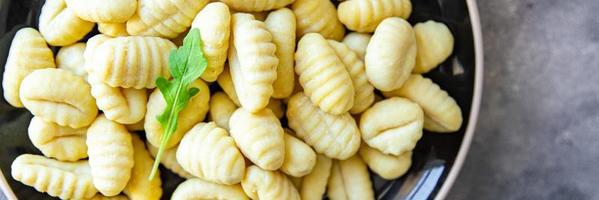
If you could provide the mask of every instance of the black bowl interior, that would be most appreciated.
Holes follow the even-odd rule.
[[[397,180],[387,181],[375,175],[372,176],[377,199],[429,199],[435,196],[453,165],[462,141],[466,127],[469,122],[468,115],[470,111],[473,94],[475,68],[473,35],[466,0],[413,0],[413,13],[409,20],[412,24],[429,20],[434,20],[443,22],[449,26],[455,36],[455,47],[453,55],[439,67],[426,75],[448,92],[458,103],[462,110],[464,121],[462,127],[457,133],[445,134],[425,133],[423,137],[418,143],[413,155],[413,164],[408,173]],[[18,182],[11,178],[10,165],[17,156],[26,153],[41,154],[30,142],[27,135],[27,128],[32,115],[25,109],[13,108],[3,98],[0,102],[0,168],[17,197],[21,199],[52,199],[52,198]],[[16,31],[23,27],[37,27],[37,20],[44,0],[0,0],[0,64],[2,73],[10,45]],[[163,199],[170,199],[170,194],[183,179],[161,167],[161,175],[164,191]],[[54,52],[59,48],[53,47]]]

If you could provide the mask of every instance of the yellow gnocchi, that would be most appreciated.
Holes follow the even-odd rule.
[[[70,0],[66,0],[66,3],[69,9],[70,9],[79,17],[84,20],[92,22],[109,23],[122,23],[127,21],[135,13],[137,6],[137,0]]]
[[[209,108],[210,91],[207,85],[201,80],[196,80],[190,84],[190,87],[198,88],[200,92],[198,94],[191,98],[188,104],[179,114],[179,118],[176,131],[172,134],[170,139],[166,145],[166,150],[177,145],[187,131],[199,122],[204,120]],[[163,112],[166,106],[166,102],[159,89],[155,89],[150,96],[147,105],[147,111],[144,126],[147,140],[153,145],[157,147],[160,146],[161,139],[164,132],[163,128],[156,118],[159,115]]]
[[[417,49],[415,34],[410,24],[403,19],[396,17],[392,17],[384,20],[377,28],[368,45],[365,57],[366,73],[369,80],[374,87],[382,91],[390,91],[400,88],[407,79],[415,65]]]
[[[131,171],[131,176],[129,181],[123,191],[131,200],[159,200],[162,195],[161,180],[158,171],[156,177],[150,180],[148,178],[151,172],[152,166],[154,161],[145,147],[145,143],[136,135],[132,135],[132,142],[134,153],[133,155],[134,159],[134,165]]]
[[[67,7],[65,0],[46,0],[42,9],[39,18],[39,29],[42,36],[43,36],[47,43],[53,46],[65,46],[76,43],[92,30],[94,26],[93,22],[86,21],[78,17],[73,11],[73,10]]]
[[[86,48],[86,43],[75,43],[75,44],[67,46],[62,47],[58,52],[55,59],[57,68],[66,70],[70,71],[76,75],[87,79],[87,73],[84,67],[85,61],[83,55]]]
[[[88,147],[89,163],[94,185],[103,195],[112,196],[119,194],[126,186],[131,176],[131,172],[134,165],[134,150],[131,135],[124,126],[115,122],[109,120],[101,114],[88,129],[87,138],[86,143]]]
[[[340,159],[347,159],[356,153],[360,145],[360,132],[353,118],[347,113],[340,115],[336,115],[324,112],[317,107],[302,93],[297,93],[290,99],[288,104],[287,115],[289,126],[295,131],[296,135],[314,148],[316,152],[323,154],[331,158]]]
[[[291,7],[296,16],[297,22],[297,33],[299,38],[309,33],[318,33],[325,37],[325,38],[339,41],[345,36],[345,29],[337,17],[337,11],[332,2],[323,0],[296,0]]]
[[[126,27],[129,34],[133,35],[156,36],[170,38],[175,38],[181,33],[187,30],[191,24],[193,19],[196,15],[208,2],[208,0],[170,0],[166,1],[162,0],[139,0],[136,13],[127,21]]]
[[[293,91],[295,82],[294,65],[294,54],[296,46],[296,21],[294,13],[289,8],[283,8],[278,10],[271,12],[265,20],[266,27],[272,35],[274,44],[276,45],[276,50],[275,54],[279,60],[277,67],[277,77],[273,84],[273,92],[272,97],[280,99],[290,97]]]
[[[33,187],[38,191],[47,193],[51,196],[63,199],[87,199],[92,197],[98,192],[92,183],[89,166],[87,161],[69,162],[62,162],[36,155],[28,154],[24,154],[17,157],[13,162],[11,166],[11,174],[14,179],[26,185]]]
[[[229,9],[225,4],[218,2],[211,3],[201,10],[194,19],[191,26],[193,28],[198,28],[201,34],[201,39],[203,44],[202,49],[208,63],[204,72],[201,76],[202,79],[208,82],[212,82],[216,80],[219,74],[222,73],[227,56],[229,44],[231,17]]]
[[[231,115],[239,108],[229,98],[225,93],[221,92],[216,92],[218,93],[213,94],[210,100],[210,116],[211,120],[215,122],[218,126],[223,128],[229,131],[229,122]]]
[[[282,8],[294,2],[294,0],[220,0],[225,3],[229,6],[238,11],[247,12],[256,12],[272,10]]]
[[[193,179],[189,179],[178,185],[172,195],[171,199],[174,200],[204,199],[223,199],[248,200],[248,198],[239,184],[235,185],[223,185],[206,181],[199,179],[195,178]]]
[[[326,191],[327,184],[331,173],[332,161],[331,159],[323,155],[319,154],[314,168],[311,173],[303,177],[300,192],[301,199],[306,200],[322,200],[323,196]]]
[[[397,178],[403,175],[407,172],[411,165],[412,161],[411,159],[412,155],[412,151],[405,152],[397,156],[385,154],[378,150],[370,147],[363,143],[359,150],[359,154],[372,171],[377,174],[381,177],[389,180]]]
[[[299,77],[299,83],[303,86],[305,94],[310,97],[311,101],[324,111],[333,114],[341,114],[350,110],[354,103],[355,92],[350,75],[341,59],[337,55],[335,51],[320,34],[311,33],[302,37],[299,42],[297,51],[295,55],[295,59],[296,63],[295,70]]]
[[[288,178],[280,172],[264,170],[257,166],[251,166],[245,171],[247,171],[245,176],[241,183],[243,189],[248,196],[252,199],[275,199],[296,200],[300,199],[299,193]]]
[[[116,122],[123,124],[133,124],[143,120],[146,112],[147,97],[147,93],[145,89],[119,88],[112,87],[106,84],[94,76],[90,76],[88,80],[91,86],[91,94],[96,100],[97,105],[103,112],[107,118]]]
[[[99,34],[92,37],[87,41],[85,50],[83,54],[85,69],[88,74],[93,71],[96,67],[96,66],[92,64],[92,59],[95,52],[98,46],[99,46],[106,41],[113,38],[109,36],[104,34]]]
[[[217,80],[218,85],[222,88],[229,98],[236,106],[240,106],[241,105],[234,85],[233,82],[230,72],[229,67],[225,67],[223,71],[219,76]],[[228,59],[231,60],[231,58]]]
[[[353,32],[348,34],[344,37],[344,38],[342,42],[347,45],[350,49],[356,53],[363,62],[365,60],[365,56],[368,44],[369,43],[372,36],[372,35],[364,33],[361,33]]]
[[[188,172],[183,169],[176,159],[176,153],[178,149],[178,146],[175,146],[175,147],[168,149],[165,150],[162,155],[160,162],[163,166],[174,173],[183,178],[188,179],[194,178],[195,177]],[[151,143],[147,142],[146,146],[147,146],[149,151],[154,158],[155,158],[157,154],[159,149],[153,146]]]
[[[34,70],[46,68],[55,68],[53,53],[44,40],[38,31],[32,28],[23,28],[17,31],[12,41],[4,69],[2,84],[4,97],[7,102],[13,106],[18,107],[23,107],[20,97],[19,89],[24,78]]]
[[[300,140],[291,135],[290,131],[285,130],[284,141],[285,139],[285,153],[284,160],[283,164],[280,169],[285,174],[295,177],[301,177],[306,175],[310,173],[314,167],[316,163],[316,154],[312,148]]]
[[[127,36],[129,35],[126,29],[126,24],[124,23],[98,23],[98,30],[100,33],[108,35],[113,37],[122,36]]]
[[[383,100],[375,104],[361,115],[360,120],[360,128],[363,140],[370,146],[379,150],[386,154],[390,154],[398,156],[405,152],[410,151],[415,147],[417,142],[422,136],[424,116],[423,112],[419,105],[407,99],[396,97]]]
[[[424,112],[424,129],[435,132],[443,133],[452,132],[459,130],[463,121],[461,110],[455,100],[431,80],[420,75],[411,75],[402,88],[389,92],[383,93],[386,97],[397,96],[408,98],[418,104]]]
[[[64,127],[52,122],[47,122],[38,117],[33,117],[28,128],[28,132],[29,138],[34,146],[40,150],[45,156],[63,161],[75,161],[87,157],[87,151],[86,138],[87,128],[80,128],[76,129],[68,127]]]
[[[454,39],[452,34],[448,27],[444,24],[430,20],[423,23],[419,23],[414,26],[414,31],[416,36],[416,40],[418,48],[416,59],[416,64],[413,71],[415,73],[425,73],[436,67],[450,56],[454,47]]]
[[[142,118],[142,120],[133,124],[127,124],[125,125],[128,131],[129,130],[131,132],[140,131],[144,131],[144,129],[143,124],[144,126],[144,121]]]
[[[372,188],[372,182],[371,182],[367,167],[363,160],[357,154],[346,160],[342,160],[334,161],[332,166],[331,173],[328,184],[328,188],[327,192],[328,196],[331,200],[345,199],[352,200],[374,200],[374,192]]]
[[[348,29],[359,32],[373,32],[378,25],[385,19],[391,17],[399,17],[407,19],[411,13],[412,7],[410,0],[348,0],[339,4],[338,8],[338,15],[339,19]]]
[[[68,71],[60,69],[48,68],[34,71],[27,76],[23,81],[20,88],[20,98],[27,109],[34,115],[47,121],[56,123],[62,126],[68,126],[72,128],[78,128],[85,127],[92,123],[97,116],[98,110],[96,103],[90,92],[90,86],[81,78]]]
[[[205,180],[228,185],[240,183],[242,178],[245,173],[245,162],[243,157],[237,148],[234,139],[230,137],[226,130],[217,126],[213,121],[209,123],[199,123],[186,133],[179,145],[176,155],[178,163],[188,172],[195,176]]]

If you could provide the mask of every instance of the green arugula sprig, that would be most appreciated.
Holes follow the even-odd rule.
[[[155,159],[149,178],[151,180],[155,175],[166,145],[170,139],[171,135],[176,131],[178,122],[179,114],[187,105],[191,98],[199,92],[199,88],[190,87],[191,83],[199,78],[205,70],[207,66],[207,61],[202,51],[202,42],[199,30],[193,27],[184,39],[183,46],[171,51],[169,57],[169,70],[173,78],[169,81],[163,77],[159,77],[156,81],[156,85],[162,94],[166,102],[166,107],[162,114],[158,115],[157,118],[164,130],[161,139],[160,147]]]

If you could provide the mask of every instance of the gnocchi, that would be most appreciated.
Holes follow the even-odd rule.
[[[338,15],[339,19],[348,29],[359,32],[373,32],[378,25],[385,19],[391,17],[400,17],[404,19],[407,19],[411,13],[412,7],[410,0],[348,0],[339,4],[338,8]]]
[[[219,76],[217,80],[218,85],[220,86],[222,90],[226,93],[229,98],[236,106],[240,106],[241,105],[234,85],[233,82],[230,72],[229,67],[226,67],[223,71]],[[230,57],[229,60],[231,59]]]
[[[92,64],[92,61],[93,55],[98,46],[113,37],[103,34],[99,34],[92,37],[87,41],[85,50],[83,54],[84,62],[84,68],[88,74],[93,71],[96,67],[96,66]]]
[[[78,17],[73,11],[73,10],[67,7],[65,0],[46,0],[43,6],[39,18],[39,29],[41,34],[48,44],[55,46],[67,46],[75,43],[81,39],[95,27],[93,22],[86,21]]]
[[[131,200],[159,200],[162,195],[161,180],[158,172],[157,176],[149,181],[148,178],[151,172],[152,166],[154,161],[145,147],[145,143],[137,135],[133,134],[131,138],[132,138],[134,165],[131,171],[131,176],[129,181],[123,191]]]
[[[294,65],[294,54],[296,46],[296,21],[295,16],[292,11],[286,8],[284,8],[271,12],[265,20],[266,27],[272,35],[274,44],[276,45],[276,50],[275,55],[279,58],[279,62],[276,68],[277,73],[277,77],[273,84],[273,92],[272,97],[280,99],[289,97],[293,91],[295,82]]]
[[[297,33],[299,38],[309,33],[319,33],[325,38],[339,41],[345,36],[345,29],[337,17],[337,12],[335,7],[330,1],[316,0],[296,0],[291,7],[296,16],[297,22]]]
[[[279,119],[283,118],[285,114],[284,107],[284,105],[282,101],[278,99],[272,99],[269,101],[269,105],[268,103],[267,108],[271,110],[275,116]]]
[[[272,10],[282,8],[294,2],[294,0],[220,0],[225,3],[234,9],[238,11],[247,12],[256,12]]]
[[[86,48],[86,43],[76,43],[71,45],[62,47],[58,52],[55,59],[57,68],[62,69],[70,71],[76,75],[87,79],[87,73],[84,67],[85,61],[83,55]]]
[[[126,24],[124,23],[98,23],[98,30],[100,33],[108,35],[113,37],[122,36],[127,36],[129,35],[126,29]]]
[[[130,199],[126,197],[128,196],[123,195],[111,196],[112,197],[105,196],[101,194],[97,194],[90,199],[91,200],[128,200]]]
[[[314,167],[316,163],[316,153],[312,149],[312,148],[300,140],[291,135],[288,130],[285,130],[284,141],[285,139],[285,159],[280,169],[284,173],[291,176],[296,177],[301,177],[306,175],[310,173]]]
[[[353,51],[354,51],[363,62],[365,59],[366,50],[372,36],[372,35],[364,33],[361,33],[353,32],[348,34],[344,37],[344,38],[342,42],[346,45]]]
[[[314,168],[311,173],[305,176],[302,181],[300,192],[301,199],[306,200],[321,200],[323,196],[326,191],[327,184],[331,173],[332,161],[331,159],[323,155],[319,154]]]
[[[145,89],[119,88],[112,87],[106,84],[94,76],[91,76],[87,79],[91,86],[91,94],[96,100],[97,105],[103,112],[107,118],[116,122],[123,124],[133,124],[143,120],[146,112],[147,97],[147,93]]]
[[[208,0],[171,0],[167,1],[159,0],[139,0],[136,12],[126,23],[127,32],[132,35],[156,36],[168,38],[174,38],[187,29],[191,24],[193,19],[196,15],[208,2]]]
[[[367,167],[363,160],[357,155],[345,160],[334,161],[332,166],[331,173],[328,184],[328,188],[327,192],[328,196],[331,200],[343,199],[356,200],[374,200],[374,193],[372,187],[372,182],[371,182]]]
[[[359,155],[363,158],[364,162],[368,165],[370,169],[381,177],[389,180],[397,178],[403,175],[407,172],[411,165],[412,151],[405,152],[397,156],[382,153],[382,152],[376,149],[372,148],[363,143],[359,150]]]
[[[92,22],[109,23],[123,23],[127,21],[135,13],[137,6],[137,0],[66,0],[66,5],[79,17],[84,20]]]
[[[202,48],[204,54],[207,60],[208,64],[204,72],[201,76],[202,79],[208,82],[212,82],[216,80],[219,74],[222,73],[227,55],[229,44],[231,17],[229,9],[225,4],[218,2],[210,3],[195,16],[191,26],[193,28],[198,28],[200,31],[203,45]]]
[[[239,184],[235,185],[223,185],[202,180],[201,179],[193,178],[194,179],[189,179],[178,185],[173,193],[171,199],[174,200],[202,199],[224,199],[247,200],[248,198]]]
[[[176,174],[180,177],[187,179],[190,179],[195,177],[188,172],[183,169],[176,159],[176,153],[178,149],[178,146],[175,146],[175,147],[168,149],[165,150],[162,155],[160,162],[164,167]],[[149,151],[154,158],[155,158],[158,152],[158,148],[154,147],[151,143],[147,142],[146,146],[147,146]]]
[[[262,169],[257,166],[251,166],[246,169],[246,174],[241,183],[243,189],[248,196],[252,199],[276,199],[295,200],[299,200],[300,197],[297,191],[289,179],[284,175],[279,172],[275,171],[270,171]]]
[[[413,71],[415,73],[425,73],[436,67],[450,56],[454,47],[454,39],[452,34],[448,27],[444,24],[430,20],[423,23],[419,23],[414,26],[414,31],[416,36],[416,40],[418,48],[416,59],[416,64]]]
[[[223,128],[229,131],[229,121],[232,114],[239,108],[229,98],[225,93],[221,92],[217,92],[213,94],[210,100],[210,116],[211,120],[215,122],[218,126]]]
[[[87,128],[80,128],[76,129],[68,127],[64,127],[52,122],[47,122],[38,117],[33,117],[29,125],[28,132],[29,137],[34,146],[40,150],[46,157],[55,158],[61,161],[75,161],[87,157],[87,151],[86,138]]]

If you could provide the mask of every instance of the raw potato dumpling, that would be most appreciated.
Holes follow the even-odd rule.
[[[56,64],[57,68],[67,70],[72,72],[76,75],[87,79],[87,73],[84,66],[85,62],[83,55],[86,48],[86,43],[76,43],[72,45],[65,46],[60,49],[56,55]]]
[[[145,89],[119,88],[112,87],[106,84],[94,76],[90,76],[88,80],[91,87],[91,94],[96,100],[99,109],[103,111],[107,118],[116,122],[123,124],[134,124],[144,119],[146,111],[147,98],[147,92]]]
[[[131,171],[131,177],[127,185],[123,191],[131,200],[159,200],[163,193],[161,185],[160,172],[159,169],[151,181],[148,178],[151,172],[154,160],[146,149],[145,144],[137,135],[133,134],[132,137],[132,142],[134,150],[134,165]]]
[[[164,151],[161,158],[160,163],[166,168],[181,177],[185,179],[190,179],[195,177],[189,173],[190,172],[185,171],[177,161],[176,158],[176,153],[178,149],[178,146],[171,148]],[[153,157],[155,158],[159,149],[155,147],[148,142],[146,142],[146,145],[148,149],[152,156]]]
[[[120,36],[127,36],[129,35],[127,32],[125,23],[98,23],[98,29],[100,33],[115,37]]]
[[[452,53],[454,46],[454,38],[450,30],[445,24],[430,20],[423,23],[419,23],[414,26],[414,30],[416,35],[416,40],[418,48],[415,67],[413,71],[415,73],[425,73],[436,67],[448,58]]]
[[[435,132],[443,133],[454,132],[460,129],[463,121],[461,109],[453,98],[448,95],[446,91],[442,90],[438,85],[433,82],[429,78],[425,78],[420,75],[411,75],[402,88],[394,91],[384,93],[385,97],[398,96],[407,98],[418,104],[424,112],[424,129]]]
[[[242,188],[239,184],[235,185],[223,185],[210,182],[195,178],[189,179],[179,184],[175,190],[172,195],[171,200],[182,200],[205,199],[221,199],[248,200],[248,198],[245,194]]]
[[[241,106],[237,94],[230,72],[229,67],[225,67],[223,71],[219,76],[217,80],[218,85],[220,86],[227,95],[232,102],[237,106]],[[231,60],[230,57],[229,60]]]
[[[199,122],[203,121],[208,111],[209,107],[210,91],[207,85],[202,80],[198,79],[190,84],[190,87],[198,88],[200,92],[198,94],[191,98],[187,106],[180,112],[176,130],[171,136],[166,146],[166,150],[177,145],[187,131]],[[150,96],[147,106],[148,109],[146,115],[144,126],[147,140],[156,147],[160,147],[161,138],[164,131],[162,126],[155,117],[163,113],[166,106],[166,103],[162,94],[159,89],[155,89]]]
[[[91,55],[91,68],[90,76],[95,76],[107,84],[113,87],[133,88],[137,89],[148,88],[156,88],[155,82],[158,77],[170,78],[170,74],[168,70],[168,63],[170,52],[176,47],[172,42],[166,39],[156,37],[134,36],[129,36],[125,37],[120,37],[109,39],[103,42],[93,50],[93,55]]]
[[[349,73],[353,83],[354,91],[355,89],[354,102],[353,107],[349,111],[350,113],[355,114],[362,112],[372,105],[374,101],[374,88],[368,81],[368,79],[365,73],[365,69],[363,61],[346,45],[342,43],[332,40],[328,40],[329,44],[335,51],[337,55],[341,60]]]
[[[245,163],[244,158],[237,148],[234,139],[230,137],[228,132],[224,129],[218,126],[213,122],[208,123],[199,123],[186,133],[180,143],[176,155],[178,163],[188,172],[195,176],[205,180],[228,185],[240,183],[242,178],[245,173]]]
[[[301,139],[314,148],[316,152],[323,154],[331,158],[340,159],[347,159],[356,153],[360,145],[360,132],[353,118],[347,113],[340,115],[335,115],[327,113],[319,109],[302,93],[297,93],[289,100],[287,112],[288,124],[295,132],[297,137]]]
[[[87,139],[89,162],[94,185],[103,195],[112,196],[119,194],[126,186],[131,176],[131,172],[134,165],[134,150],[131,135],[124,126],[115,122],[106,119],[104,115],[100,115],[96,120],[88,129]]]
[[[12,41],[4,70],[2,85],[5,100],[14,107],[23,107],[20,97],[19,89],[24,78],[34,70],[46,68],[55,68],[53,53],[44,40],[38,31],[32,28],[23,28],[17,31]]]
[[[174,38],[189,28],[195,15],[208,3],[208,0],[139,0],[136,13],[127,21],[127,32],[132,35],[159,36],[159,37]]]
[[[99,46],[106,41],[113,38],[109,36],[104,34],[98,34],[88,39],[85,50],[83,55],[84,59],[84,67],[87,73],[90,74],[97,66],[93,65],[92,60],[93,56],[95,52],[98,47]]]
[[[283,164],[280,170],[284,173],[291,176],[297,177],[301,177],[306,175],[310,173],[314,167],[316,162],[316,154],[312,148],[300,140],[291,135],[291,133],[286,130],[284,135],[285,143],[285,159]]]
[[[269,109],[263,109],[256,113],[252,113],[243,108],[239,108],[231,117],[229,126],[231,137],[233,137],[237,145],[245,157],[263,169],[270,170],[277,170],[283,165],[285,153],[284,132],[279,120]]]
[[[358,55],[361,60],[364,61],[367,48],[368,45],[372,36],[372,35],[364,33],[361,33],[354,32],[347,34],[343,40],[344,45],[345,44]]]
[[[310,33],[301,38],[298,44],[298,48],[295,57],[296,65],[295,70],[299,77],[299,82],[302,85],[307,96],[309,96],[311,101],[324,111],[333,114],[341,114],[350,110],[354,103],[355,91],[353,86],[351,77],[344,63],[337,55],[335,51],[321,35],[314,33]]]
[[[390,180],[395,179],[403,175],[407,172],[410,167],[412,163],[412,151],[405,152],[398,156],[396,156],[385,154],[376,149],[370,147],[366,144],[362,144],[359,151],[359,154],[363,159],[370,169],[381,177],[385,179]]]
[[[403,19],[396,17],[392,17],[384,20],[377,28],[368,45],[365,58],[366,72],[369,80],[374,87],[382,91],[390,91],[400,88],[409,76],[415,64],[417,48],[415,34],[410,24]]]
[[[350,0],[342,2],[338,6],[338,15],[339,19],[348,29],[359,32],[373,32],[378,25],[385,19],[391,17],[399,17],[406,19],[410,16],[412,9],[412,5],[410,0]]]
[[[11,166],[11,174],[14,179],[26,185],[33,187],[38,191],[47,193],[51,196],[63,199],[87,199],[92,197],[98,192],[92,183],[88,161],[68,162],[64,162],[58,161],[37,155],[27,154],[22,154],[15,159]]]
[[[357,155],[356,155],[346,160],[342,160],[334,161],[332,166],[330,178],[329,178],[327,194],[331,200],[374,200],[375,198],[367,166],[361,158]]]
[[[279,63],[277,67],[277,78],[273,84],[273,98],[283,99],[291,96],[293,91],[295,82],[294,65],[294,55],[296,44],[296,21],[294,13],[289,8],[284,8],[277,10],[270,13],[265,21],[266,27],[271,33],[273,38],[273,42],[276,46],[276,55],[279,59]]]
[[[218,75],[222,73],[227,56],[229,44],[231,17],[229,9],[225,4],[218,2],[209,4],[199,12],[193,21],[191,27],[199,29],[203,46],[203,52],[208,64],[204,72],[201,76],[202,79],[208,82],[213,82],[217,79]]]
[[[405,152],[410,151],[415,147],[417,142],[422,136],[422,132],[424,117],[423,112],[419,105],[407,99],[397,97],[393,97],[376,103],[362,114],[360,120],[360,128],[363,140],[370,146],[379,150],[386,154],[398,156]]]
[[[217,92],[213,94],[210,100],[210,107],[209,111],[211,120],[215,122],[218,126],[223,128],[229,131],[229,122],[231,115],[239,108],[229,98],[225,93],[221,92]]]
[[[47,121],[56,123],[62,126],[68,126],[72,128],[79,128],[88,126],[93,122],[99,112],[96,106],[96,102],[92,96],[90,87],[83,78],[79,77],[68,71],[60,69],[49,68],[37,70],[29,74],[23,81],[20,88],[20,97],[24,105],[33,115],[41,118]]]
[[[265,20],[267,17],[269,13],[268,11],[262,11],[260,12],[245,12],[245,13],[253,15],[255,19],[261,21],[265,21]],[[233,11],[236,13],[238,12]]]
[[[278,59],[275,55],[276,46],[273,43],[272,37],[266,28],[265,23],[254,19],[252,15],[241,13],[237,13],[233,15],[232,28],[232,45],[229,50],[229,63],[231,75],[237,95],[242,106],[250,112],[257,112],[266,107],[273,92],[273,83],[277,77],[276,67],[278,63]]]
[[[144,119],[142,119],[142,120],[134,124],[127,124],[125,125],[128,131],[129,130],[131,132],[140,131],[144,131]]]
[[[74,13],[72,9],[68,8],[64,0],[46,0],[43,6],[39,18],[39,30],[47,43],[53,46],[64,46],[76,43],[92,30],[94,26],[93,22],[86,21],[80,18]]]
[[[137,0],[66,0],[66,3],[69,9],[73,10],[76,15],[84,20],[93,22],[106,23],[123,23],[133,16],[136,10],[137,6]]]
[[[28,132],[29,138],[34,146],[40,150],[45,156],[63,161],[75,161],[87,157],[87,151],[86,138],[87,128],[82,128],[76,129],[60,126],[57,124],[51,122],[47,122],[38,117],[33,117],[29,125]]]
[[[330,1],[322,0],[296,0],[291,7],[296,16],[297,22],[297,31],[298,37],[301,37],[308,33],[318,33],[328,39],[333,39],[339,41],[345,36],[345,27],[341,23],[337,17],[337,12],[335,6]]]
[[[232,8],[238,11],[247,12],[258,12],[272,10],[281,8],[285,7],[293,2],[295,0],[220,0],[225,3]]]
[[[247,171],[245,176],[241,183],[244,191],[252,199],[261,199],[268,200],[272,199],[291,200],[299,200],[300,198],[299,193],[288,178],[283,174],[277,171],[270,171],[264,170],[257,166],[251,166],[245,171]]]
[[[302,200],[322,200],[323,196],[326,191],[327,183],[331,172],[332,160],[324,155],[318,154],[316,164],[311,173],[303,177],[300,191],[300,195]]]

